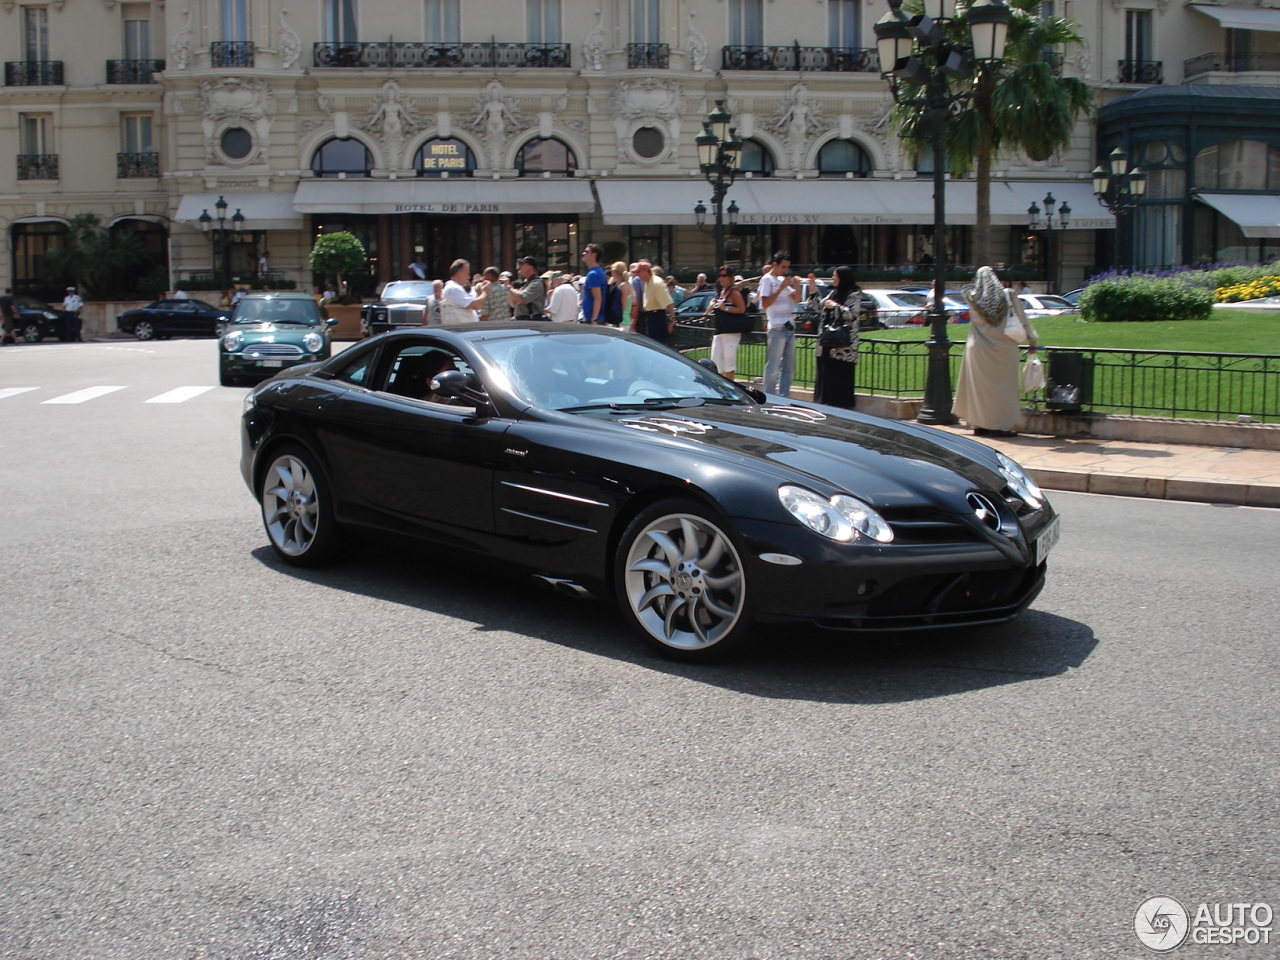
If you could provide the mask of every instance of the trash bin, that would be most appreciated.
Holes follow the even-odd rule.
[[[1047,409],[1051,411],[1073,413],[1080,412],[1083,405],[1092,403],[1094,359],[1078,352],[1060,351],[1050,351],[1048,361],[1048,369],[1045,392]]]

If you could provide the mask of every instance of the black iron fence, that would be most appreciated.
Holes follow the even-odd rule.
[[[122,179],[147,178],[159,178],[160,172],[158,153],[154,152],[142,153],[117,153],[117,178]]]
[[[541,44],[491,41],[444,43],[416,42],[363,42],[343,43],[327,42],[315,43],[313,50],[313,62],[315,67],[344,68],[431,68],[570,67],[570,48],[568,43]]]
[[[147,59],[143,60],[106,60],[106,75],[108,84],[152,84],[157,82],[153,74],[161,72],[165,69],[165,60]]]
[[[250,41],[220,41],[211,43],[210,50],[211,66],[217,68],[253,68],[255,61],[255,44]]]
[[[59,155],[19,154],[17,158],[17,180],[59,180]]]
[[[63,61],[19,61],[5,63],[5,86],[31,86],[62,85],[64,81]]]
[[[1280,71],[1280,52],[1243,54],[1209,53],[1184,61],[1184,78],[1207,72],[1271,72]]]
[[[669,68],[670,48],[668,43],[628,43],[626,48],[628,69],[643,68],[665,69]]]
[[[774,71],[867,72],[879,73],[880,69],[877,51],[873,48],[854,48],[802,46],[797,43],[784,46],[759,46],[727,45],[722,48],[722,69],[733,70]]]
[[[1055,366],[1054,354],[1078,362],[1092,374],[1071,399],[1084,411],[1125,415],[1233,421],[1245,416],[1256,423],[1280,423],[1280,355],[1262,355],[1044,346],[1038,351],[1047,368]],[[860,339],[856,379],[859,391],[899,398],[922,398],[927,374],[926,340],[887,340],[864,334]],[[758,331],[743,335],[738,357],[738,379],[759,379],[764,371],[766,335]],[[811,387],[815,378],[813,336],[798,334],[794,385]],[[710,330],[680,328],[682,348],[697,349],[710,345]],[[950,355],[952,382],[957,380],[964,342],[953,340]],[[1043,391],[1024,399],[1029,406],[1052,406]]]

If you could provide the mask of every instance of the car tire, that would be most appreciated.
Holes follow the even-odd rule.
[[[330,562],[341,549],[342,535],[333,515],[330,489],[327,479],[314,456],[300,446],[286,446],[275,451],[270,464],[261,476],[259,498],[264,526],[273,549],[288,564],[304,567],[314,567]]]
[[[630,523],[619,542],[614,569],[615,592],[625,618],[645,643],[665,656],[688,662],[709,662],[741,650],[750,642],[753,624],[749,587],[742,553],[723,518],[696,502],[676,499],[660,501],[645,509]]]
[[[235,386],[239,385],[240,380],[238,376],[232,374],[224,367],[219,367],[219,381],[221,386]]]
[[[149,341],[157,338],[157,333],[154,325],[150,320],[141,319],[136,322],[134,329],[134,336],[141,341]]]
[[[20,334],[24,342],[29,343],[39,343],[43,338],[44,334],[39,324],[33,323],[27,323],[22,326]]]

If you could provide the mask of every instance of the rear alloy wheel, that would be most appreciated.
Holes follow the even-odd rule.
[[[752,629],[746,571],[737,547],[723,525],[724,521],[698,503],[670,499],[653,505],[641,513],[629,526],[620,543],[614,572],[618,599],[630,623],[645,641],[668,657],[695,662],[716,659],[746,645]]]
[[[154,324],[148,320],[140,320],[136,322],[134,333],[136,338],[141,341],[148,341],[156,338],[157,334]]]
[[[317,566],[332,560],[340,547],[341,533],[334,519],[327,481],[311,454],[298,447],[285,447],[278,452],[262,478],[260,496],[264,525],[272,546],[283,560],[296,566]]]
[[[35,323],[26,323],[21,330],[21,336],[24,341],[28,343],[39,343],[44,337],[43,331],[39,324]]]

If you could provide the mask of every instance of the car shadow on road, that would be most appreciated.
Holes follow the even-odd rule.
[[[935,698],[1062,675],[1083,665],[1098,642],[1087,624],[1032,608],[1013,622],[991,626],[890,634],[847,634],[800,625],[760,625],[761,642],[740,655],[711,665],[693,665],[667,659],[651,652],[629,629],[612,603],[575,599],[534,586],[527,574],[497,570],[492,562],[450,555],[446,564],[421,545],[377,542],[337,566],[306,570],[284,564],[268,546],[253,550],[255,559],[280,573],[317,584],[475,624],[478,632],[514,632],[592,656],[605,657],[651,670],[760,697],[839,703],[892,703]]]

